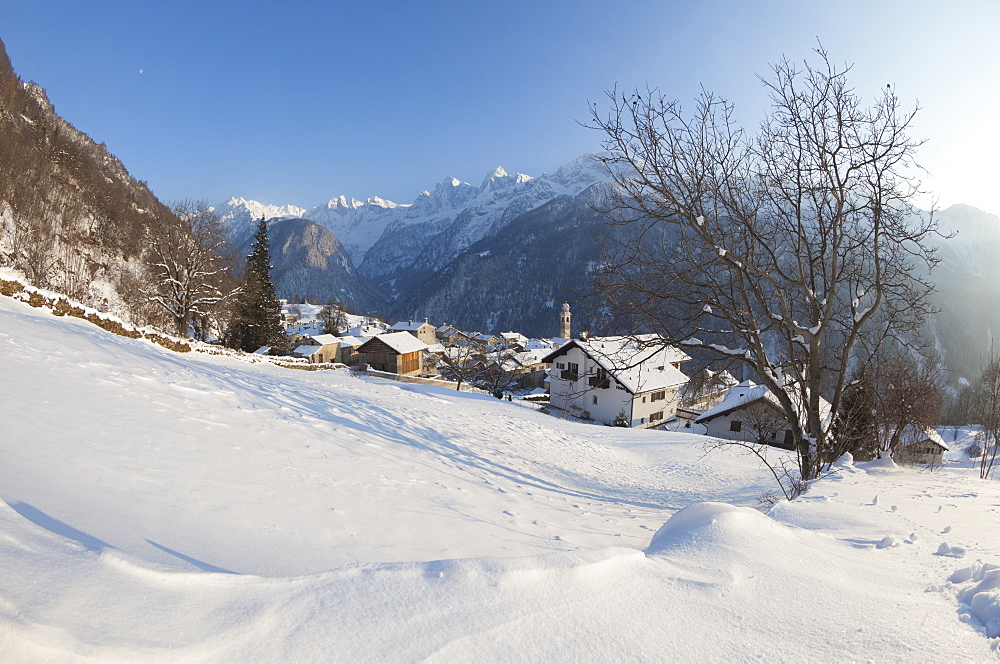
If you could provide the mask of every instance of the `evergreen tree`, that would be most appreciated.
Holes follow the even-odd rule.
[[[854,371],[849,389],[845,391],[842,407],[833,426],[833,440],[831,461],[845,452],[850,452],[856,461],[870,461],[878,455],[878,428],[876,414],[878,403],[876,389],[871,376],[863,364]]]
[[[235,306],[233,322],[227,335],[226,340],[228,346],[251,352],[263,346],[282,347],[284,339],[280,322],[281,309],[271,277],[271,270],[266,222],[263,216],[259,221],[253,244],[244,269],[243,284]]]

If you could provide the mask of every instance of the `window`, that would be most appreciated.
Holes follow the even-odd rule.
[[[562,370],[566,368],[564,363],[558,362],[556,364],[557,369],[558,369]]]
[[[684,426],[686,427],[684,428],[691,428],[691,423],[690,421],[686,421]]]
[[[593,396],[592,399],[592,403],[593,405],[597,405],[598,403],[598,398],[597,396]]]
[[[732,420],[730,423],[730,431],[735,432],[741,432],[742,426],[742,422],[737,420]]]
[[[578,374],[579,374],[579,366],[577,363],[569,362],[568,365],[568,369],[571,373]]]
[[[650,416],[650,422],[658,421],[663,419],[664,414],[661,410],[660,412],[652,413]]]
[[[651,394],[651,401],[656,402],[654,401],[665,400],[665,391],[658,391]]]
[[[642,401],[644,403],[646,403],[646,398],[644,395]]]

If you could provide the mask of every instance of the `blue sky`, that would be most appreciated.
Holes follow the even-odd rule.
[[[656,86],[682,101],[694,98],[701,85],[735,101],[740,119],[755,124],[766,110],[767,98],[755,77],[784,55],[797,61],[809,56],[818,36],[834,60],[854,63],[851,81],[869,99],[890,82],[903,100],[923,106],[914,133],[929,141],[920,153],[929,185],[944,205],[963,201],[1000,214],[995,172],[1000,140],[995,118],[1000,99],[999,3],[868,2],[540,2],[53,2],[45,0],[2,0],[0,35],[20,77],[43,85],[59,113],[115,153],[136,177],[147,181],[160,199],[201,198],[215,204],[235,195],[276,204],[313,205],[339,194],[361,198],[377,195],[403,203],[450,175],[475,183],[496,166],[533,175],[551,171],[580,154],[599,149],[600,135],[578,125],[588,117],[588,101],[601,101],[608,87]]]

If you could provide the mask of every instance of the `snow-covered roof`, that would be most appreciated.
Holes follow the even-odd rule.
[[[541,361],[550,363],[573,347],[578,347],[612,375],[620,383],[633,394],[683,385],[689,378],[672,364],[690,359],[688,355],[679,349],[663,345],[659,338],[652,335],[643,335],[639,337],[619,336],[571,340],[544,356]]]
[[[731,388],[724,399],[720,403],[706,411],[696,418],[696,423],[710,420],[747,405],[764,397],[775,406],[779,405],[777,400],[764,385],[758,385],[750,381],[745,381]]]
[[[320,345],[337,344],[340,342],[340,337],[330,334],[322,334],[320,335],[314,335],[310,337],[312,341]]]
[[[746,406],[751,403],[760,399],[764,399],[780,409],[780,404],[778,400],[765,385],[759,385],[749,381],[744,381],[735,386],[730,388],[725,398],[719,404],[703,413],[696,419],[696,423],[703,423],[710,420]],[[824,398],[820,397],[821,418],[825,425],[831,416],[831,404]],[[794,404],[798,402],[797,392],[788,390]]]
[[[352,336],[343,336],[337,338],[338,341],[341,347],[351,347],[351,348],[359,346],[368,340]]]
[[[350,336],[361,337],[367,338],[376,336],[385,331],[385,328],[378,326],[365,324],[353,327],[349,331]]]
[[[525,350],[531,350],[536,349],[543,350],[547,352],[555,347],[551,341],[547,339],[529,339],[525,345]]]
[[[391,332],[376,336],[368,340],[362,346],[366,345],[374,339],[378,339],[400,354],[405,354],[428,349],[426,344],[407,332]]]
[[[301,345],[294,349],[293,353],[299,355],[303,357],[310,357],[315,354],[319,353],[322,349],[322,346],[314,345]]]
[[[944,441],[936,430],[930,427],[921,427],[914,425],[907,425],[903,430],[900,436],[899,445],[906,446],[927,441],[934,443],[946,451],[950,451],[949,447]]]
[[[426,321],[417,321],[410,320],[406,321],[400,321],[392,325],[389,329],[400,331],[416,331],[424,325],[431,325]]]
[[[262,346],[262,347],[252,352],[255,354],[265,355],[269,353],[271,349],[271,346]]]

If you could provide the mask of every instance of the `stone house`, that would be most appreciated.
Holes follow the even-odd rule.
[[[400,321],[392,325],[389,330],[393,332],[401,331],[408,332],[424,343],[429,346],[435,344],[437,340],[436,335],[436,328],[429,323],[427,317],[422,322],[410,320],[408,321]]]

